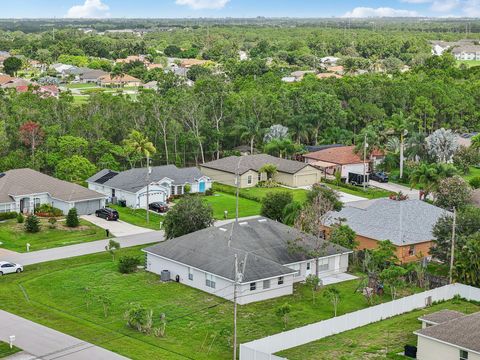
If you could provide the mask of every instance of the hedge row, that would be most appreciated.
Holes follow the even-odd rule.
[[[3,212],[5,213],[0,213],[0,221],[11,219],[15,219],[17,217],[17,213],[15,212]]]

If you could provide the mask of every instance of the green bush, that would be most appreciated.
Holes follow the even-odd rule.
[[[479,189],[480,187],[480,176],[477,176],[475,177],[471,179],[470,178],[469,184],[475,189]]]
[[[210,188],[206,190],[205,193],[206,196],[210,196],[214,195],[215,191],[213,188]]]
[[[284,211],[287,205],[291,204],[293,201],[293,196],[291,192],[286,191],[282,192],[278,192],[268,193],[265,197],[262,202],[261,215],[269,218],[276,221],[281,221],[283,217]]]
[[[3,212],[5,213],[0,213],[0,221],[2,221],[11,219],[15,219],[17,217],[17,213],[15,212]]]
[[[73,208],[69,210],[66,220],[66,224],[67,226],[72,228],[80,226],[79,225],[79,220],[76,208]]]
[[[42,204],[37,207],[36,206],[35,213],[36,215],[42,217],[59,217],[63,215],[63,211],[59,209],[52,206],[53,205],[48,204],[44,203],[46,204]]]
[[[17,217],[16,220],[17,218],[17,223],[21,224],[24,223],[24,218],[23,214],[19,213],[18,213]]]
[[[132,273],[136,271],[138,266],[142,263],[141,262],[139,258],[134,256],[124,256],[120,258],[119,262],[118,269],[120,273],[127,274]]]
[[[26,232],[31,233],[36,233],[40,231],[40,222],[37,216],[33,215],[29,215],[26,219],[24,226]]]
[[[48,220],[49,225],[50,229],[55,229],[56,227],[56,225],[57,221],[55,217],[50,217]]]

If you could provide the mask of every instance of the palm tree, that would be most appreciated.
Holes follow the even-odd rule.
[[[480,134],[477,134],[471,138],[471,145],[472,147],[480,150]]]
[[[290,131],[293,138],[297,144],[301,144],[303,141],[307,141],[309,137],[311,126],[306,120],[300,116],[293,116],[289,122],[288,127]]]
[[[438,183],[438,176],[437,171],[434,166],[424,163],[423,162],[420,166],[413,171],[410,177],[410,181],[412,188],[418,185],[422,185],[425,193],[425,198],[427,198],[428,194],[432,192],[436,187]]]
[[[425,133],[413,132],[409,137],[407,141],[406,148],[406,154],[407,158],[417,161],[417,162],[426,155],[425,140]]]
[[[148,159],[150,159],[152,155],[156,152],[156,148],[154,147],[153,143],[149,141],[149,139],[137,130],[132,130],[128,137],[124,140],[124,144],[128,147],[134,152]],[[143,163],[141,160],[141,165],[143,168]],[[149,165],[147,162],[147,166]]]
[[[403,178],[404,156],[404,147],[405,137],[408,133],[408,121],[404,116],[402,112],[398,113],[400,114],[395,114],[387,121],[386,126],[386,133],[393,135],[399,138],[400,165],[400,172],[399,176],[401,180]]]
[[[241,139],[248,139],[250,146],[250,150],[252,155],[254,152],[254,146],[257,139],[261,137],[263,130],[260,122],[253,118],[249,118],[244,120],[240,123],[235,126],[234,130],[239,133]]]

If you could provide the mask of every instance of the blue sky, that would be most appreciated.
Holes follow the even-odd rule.
[[[18,18],[59,17],[93,17],[97,18],[146,17],[253,17],[257,16],[278,17],[288,16],[293,17],[342,17],[415,16],[429,16],[438,17],[459,16],[480,17],[480,0],[338,0],[334,1],[330,0],[0,0],[0,18],[6,18],[13,17]]]

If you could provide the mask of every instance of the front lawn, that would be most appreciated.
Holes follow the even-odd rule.
[[[18,252],[26,252],[26,244],[30,243],[30,251],[34,251],[57,247],[70,245],[98,240],[107,238],[104,230],[84,220],[80,220],[80,226],[77,228],[70,228],[65,225],[65,221],[57,221],[55,229],[50,229],[47,218],[39,218],[41,223],[41,230],[37,233],[27,233],[24,229],[24,224],[18,224],[16,219],[6,221],[0,223],[0,237],[1,247]]]
[[[303,203],[306,201],[308,190],[300,189],[293,189],[281,187],[268,188],[252,187],[250,188],[244,188],[239,191],[240,196],[245,198],[259,202],[270,193],[281,192],[288,192],[292,193],[293,199],[299,203]],[[215,183],[213,188],[216,191],[227,193],[232,195],[236,194],[236,187]]]
[[[225,359],[231,357],[232,314],[233,306],[231,302],[174,282],[161,283],[158,276],[144,271],[128,275],[121,275],[108,252],[28,266],[23,274],[0,277],[0,308],[119,353],[133,359],[167,358],[172,359]],[[319,321],[333,316],[333,307],[322,295],[321,290],[317,295],[316,304],[312,303],[311,290],[304,285],[297,284],[293,295],[238,307],[238,342],[242,343],[283,331],[283,322],[276,314],[277,308],[286,302],[292,306],[288,329]],[[139,303],[153,310],[154,327],[159,326],[161,313],[166,313],[166,336],[162,338],[137,332],[127,327],[123,315],[132,303]],[[342,299],[337,313],[342,314],[368,307],[364,296],[357,291],[358,280],[337,284]],[[139,247],[118,250],[116,258],[126,254],[142,255]],[[111,301],[105,317],[101,299],[107,297]],[[380,301],[389,301],[389,296],[385,295]]]
[[[227,218],[230,219],[235,218],[236,214],[236,198],[234,195],[218,192],[211,196],[205,196],[205,201],[212,207],[213,211],[213,215],[216,220],[224,219],[224,211],[227,210],[228,214]],[[261,204],[255,201],[239,197],[239,217],[246,217],[248,216],[259,215],[261,210]]]
[[[0,341],[0,359],[1,359],[14,354],[20,351],[22,350],[14,346],[11,349],[9,344],[4,342]]]
[[[369,187],[364,191],[362,187],[357,187],[355,188],[339,186],[330,183],[326,183],[326,185],[335,190],[349,194],[370,199],[375,199],[388,197],[392,193],[385,190]]]
[[[146,218],[146,209],[134,209],[127,207],[123,207],[116,205],[110,205],[108,206],[118,211],[120,220],[124,221],[133,225],[134,225],[155,230],[160,230],[160,224],[163,220],[163,215],[158,214],[151,211],[149,213],[149,223],[147,223]]]
[[[403,351],[405,345],[416,345],[417,341],[413,332],[421,328],[421,322],[417,320],[419,316],[445,309],[455,310],[466,313],[480,312],[480,305],[460,300],[453,300],[448,302],[441,303],[425,309],[418,310],[336,335],[281,352],[277,355],[293,360],[342,359],[346,360],[367,359],[402,359],[406,358],[397,354]]]

